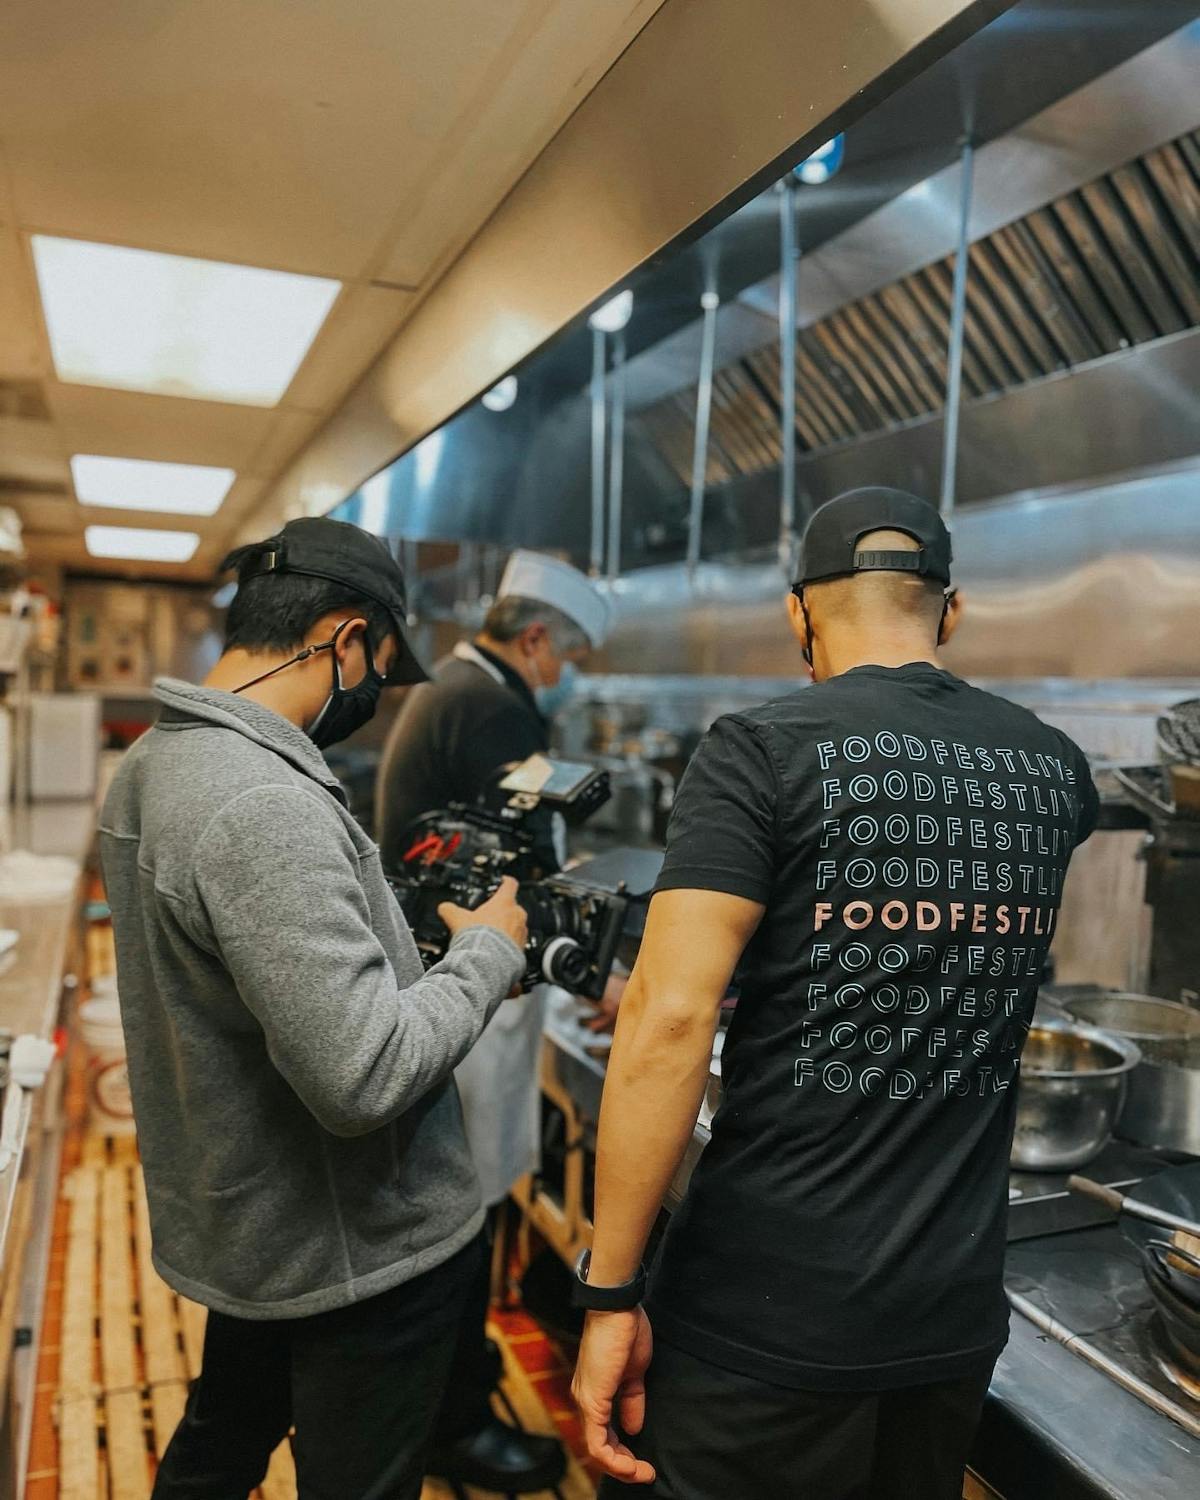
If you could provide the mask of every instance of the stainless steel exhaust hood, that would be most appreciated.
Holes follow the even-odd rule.
[[[1187,392],[1195,357],[1188,333],[1197,316],[1198,158],[1193,87],[1200,37],[1195,25],[1159,38],[1187,9],[1104,6],[1112,26],[1096,28],[1092,14],[1054,33],[1066,80],[1101,41],[1115,65],[1051,104],[1035,88],[1022,109],[1012,98],[1029,80],[1013,73],[1013,46],[1028,48],[1065,14],[1039,0],[1025,0],[872,113],[860,128],[894,137],[892,193],[916,167],[934,165],[934,177],[888,201],[875,167],[860,181],[852,167],[813,196],[815,219],[801,203],[800,342],[796,415],[799,489],[815,500],[890,464],[896,481],[937,492],[949,273],[944,257],[954,228],[940,225],[940,208],[957,196],[955,169],[935,170],[954,141],[927,141],[928,121],[907,108],[918,95],[938,121],[937,87],[986,114],[990,127],[1007,118],[1025,122],[978,151],[965,373],[961,490],[965,500],[1099,477],[1180,458],[1198,450]],[[736,298],[720,307],[705,511],[706,556],[758,545],[765,511],[777,509],[780,451],[778,342],[770,282],[737,292],[748,266],[756,202],[687,251],[645,275],[630,335],[622,558],[634,568],[681,556],[686,528],[699,345],[681,321],[699,313],[699,262],[711,251],[717,284]],[[473,407],[373,482],[369,507],[357,499],[343,512],[398,536],[558,547],[584,558],[588,539],[588,340],[569,333],[522,373],[520,400],[504,414]],[[774,206],[759,232],[778,256]],[[1097,396],[1119,403],[1117,420],[1101,419]],[[842,224],[841,231],[815,250],[810,239]],[[1037,428],[1011,433],[1034,414]],[[678,329],[654,343],[654,329]]]
[[[1006,8],[1003,0],[746,0],[666,0],[405,324],[390,347],[283,478],[255,524],[297,511],[326,509],[496,383],[647,261],[756,194],[848,118],[857,117]]]

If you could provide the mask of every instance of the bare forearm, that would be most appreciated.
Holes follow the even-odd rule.
[[[597,1148],[596,1213],[590,1279],[598,1285],[618,1285],[634,1276],[658,1210],[692,1134],[706,1082],[718,1012],[716,1004],[706,1010],[658,996],[651,1012],[636,973],[621,1008],[605,1086]]]

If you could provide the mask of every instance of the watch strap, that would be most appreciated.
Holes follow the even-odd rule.
[[[572,1301],[574,1306],[590,1311],[629,1311],[639,1306],[645,1295],[647,1275],[643,1264],[632,1279],[617,1286],[592,1286],[587,1280],[591,1259],[591,1250],[585,1250],[577,1261]]]

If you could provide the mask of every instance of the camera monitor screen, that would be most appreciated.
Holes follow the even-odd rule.
[[[502,790],[510,792],[523,792],[542,797],[569,800],[598,772],[593,764],[555,759],[535,753],[504,777],[499,784]]]

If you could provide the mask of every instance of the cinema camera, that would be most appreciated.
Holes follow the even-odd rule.
[[[560,813],[569,824],[580,824],[610,798],[609,774],[590,765],[558,760],[537,753],[510,772],[476,805],[457,804],[425,815],[413,826],[400,868],[387,872],[427,968],[445,956],[450,936],[436,909],[443,901],[474,909],[496,890],[502,877],[509,874],[519,882],[518,900],[528,917],[527,967],[524,988],[545,980],[593,1000],[602,996],[634,897],[622,879],[611,888],[588,878],[589,861],[570,872],[543,875],[535,851],[534,814],[544,810]]]

